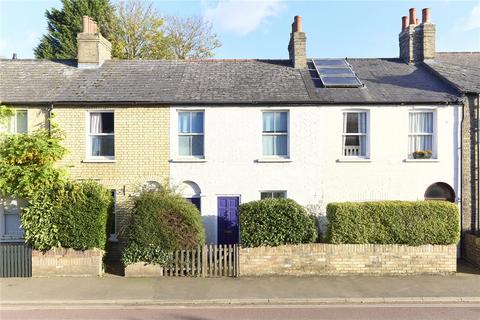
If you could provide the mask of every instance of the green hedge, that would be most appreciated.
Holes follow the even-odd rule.
[[[168,190],[162,190],[160,191],[145,191],[139,197],[135,199],[133,209],[131,213],[131,222],[126,231],[128,243],[124,251],[122,258],[125,265],[137,262],[143,262],[162,265],[166,260],[168,253],[177,250],[194,248],[205,243],[205,230],[201,219],[201,215],[197,208],[180,196]]]
[[[107,218],[112,199],[108,190],[94,181],[86,181],[78,183],[71,182],[63,186],[53,189],[43,189],[35,193],[29,201],[28,206],[22,211],[22,226],[25,232],[25,238],[35,249],[46,250],[56,247],[62,247],[83,250],[94,248],[105,248],[107,237]]]
[[[332,203],[327,206],[327,215],[329,222],[326,238],[328,243],[341,244],[363,244],[367,243],[380,244],[403,244],[412,245],[435,244],[439,245],[454,244],[458,242],[460,237],[459,212],[458,208],[455,204],[443,201],[380,201],[378,202],[354,202]]]
[[[241,241],[243,245],[247,247],[266,246],[275,246],[287,244],[295,244],[315,242],[317,238],[317,231],[314,217],[306,212],[302,206],[290,199],[264,199],[266,200],[254,201],[240,205],[239,212]]]

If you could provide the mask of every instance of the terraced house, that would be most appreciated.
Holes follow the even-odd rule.
[[[273,197],[290,197],[320,214],[324,213],[326,204],[336,201],[441,199],[459,203],[462,199],[461,170],[462,109],[465,103],[460,92],[431,69],[430,62],[444,55],[435,53],[435,26],[430,20],[429,10],[424,8],[422,22],[418,22],[413,8],[409,17],[404,17],[399,38],[400,54],[398,58],[359,59],[307,58],[307,39],[300,16],[295,17],[288,46],[289,60],[198,60],[176,61],[123,61],[110,59],[110,44],[97,32],[95,23],[85,16],[83,32],[78,35],[78,60],[58,61],[36,60],[0,60],[0,101],[15,107],[17,114],[12,130],[23,131],[45,126],[52,112],[56,114],[56,120],[67,135],[65,143],[70,152],[63,162],[77,179],[95,179],[110,188],[116,197],[116,230],[112,230],[111,242],[118,240],[116,234],[127,219],[126,209],[139,187],[170,183],[200,209],[207,231],[207,243],[238,243],[238,205],[243,202]],[[464,218],[473,214],[464,211]]]

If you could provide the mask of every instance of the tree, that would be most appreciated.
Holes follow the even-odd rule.
[[[210,22],[203,20],[200,16],[184,17],[170,16],[166,18],[166,31],[169,41],[169,47],[174,59],[196,59],[209,58],[214,55],[213,50],[222,46],[216,34],[212,32],[212,26]]]
[[[122,59],[165,59],[171,57],[168,46],[163,30],[164,20],[153,7],[153,3],[148,3],[133,0],[135,1],[119,2],[116,7],[116,22],[113,37],[113,56]]]
[[[114,8],[109,0],[62,0],[63,9],[56,9],[46,10],[45,15],[48,22],[47,34],[42,37],[39,45],[34,50],[35,58],[52,59],[75,59],[77,56],[77,46],[76,39],[77,33],[82,32],[82,15],[88,15],[98,23],[99,29],[104,37],[111,40],[111,31],[115,21]]]

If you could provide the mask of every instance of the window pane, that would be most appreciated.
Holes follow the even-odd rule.
[[[275,147],[276,150],[275,154],[277,155],[286,156],[287,154],[287,136],[285,135],[279,135],[281,136],[276,136]]]
[[[348,133],[357,133],[359,132],[358,113],[346,113],[345,115],[346,119],[346,123],[344,126],[345,132]]]
[[[23,235],[23,231],[20,226],[21,222],[20,220],[20,216],[16,214],[5,214],[4,216],[5,222],[4,220],[5,231],[5,235],[12,236],[21,236]]]
[[[413,157],[413,152],[418,151],[425,151],[427,150],[432,151],[433,145],[433,139],[432,135],[412,135],[410,136],[409,137],[409,149],[410,157]]]
[[[359,156],[360,154],[360,136],[345,136],[344,139],[344,156]]]
[[[263,132],[273,132],[274,130],[274,113],[272,112],[263,112]]]
[[[103,112],[102,114],[101,112],[102,126],[102,133],[114,133],[114,114],[109,112]]]
[[[409,115],[409,125],[410,133],[433,133],[433,112],[411,112]]]
[[[270,156],[270,155],[274,155],[274,136],[263,136],[263,155]]]
[[[114,155],[114,136],[92,136],[91,139],[91,156],[98,156],[113,157]]]
[[[204,123],[203,119],[204,113],[202,112],[192,112],[191,115],[191,132],[196,133],[203,133],[204,131],[203,125]]]
[[[191,136],[179,136],[179,155],[184,156],[189,156],[191,155],[190,144],[191,146],[190,142]]]
[[[286,196],[285,192],[281,191],[276,191],[278,192],[273,192],[272,196],[274,197],[272,198],[285,198]]]
[[[266,199],[272,198],[273,197],[272,192],[261,192],[261,200]]]
[[[278,132],[287,132],[287,112],[275,112],[275,131]]]
[[[198,135],[200,136],[192,136],[192,155],[195,156],[203,156],[204,154],[204,136],[202,135]]]
[[[190,113],[188,112],[179,112],[178,117],[178,129],[180,133],[189,133],[190,131]]]
[[[28,131],[28,126],[27,111],[16,111],[16,133],[27,133]]]

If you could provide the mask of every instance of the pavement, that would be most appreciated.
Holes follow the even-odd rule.
[[[115,276],[91,277],[10,278],[0,279],[0,308],[35,308],[88,306],[169,305],[237,305],[355,303],[480,303],[480,270],[462,262],[456,275],[381,276],[377,276],[269,277],[211,278],[184,278],[168,277],[146,278],[127,278]]]

